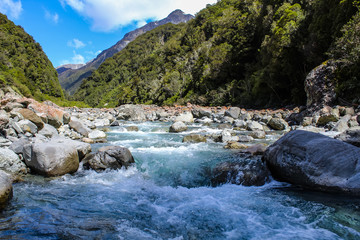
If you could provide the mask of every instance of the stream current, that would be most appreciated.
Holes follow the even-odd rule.
[[[37,176],[27,177],[24,182],[14,184],[14,196],[10,204],[0,215],[0,239],[161,239],[277,239],[360,239],[360,199],[347,196],[339,196],[308,191],[288,184],[272,181],[261,187],[247,187],[230,184],[212,187],[210,181],[212,168],[220,162],[231,161],[240,157],[236,152],[224,149],[221,143],[182,143],[182,139],[185,134],[203,132],[212,133],[221,132],[214,128],[193,124],[186,133],[167,133],[170,123],[147,122],[145,123],[128,123],[123,126],[112,128],[108,135],[108,143],[92,145],[93,151],[105,145],[119,145],[129,148],[135,158],[136,164],[128,169],[111,170],[100,173],[80,169],[76,174],[68,175],[55,179],[47,179]],[[270,144],[280,136],[269,133],[265,141]],[[139,127],[139,132],[127,132],[124,127],[134,125]]]

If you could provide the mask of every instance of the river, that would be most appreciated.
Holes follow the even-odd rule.
[[[93,144],[93,150],[105,145],[120,145],[129,148],[135,159],[137,165],[125,170],[99,172],[80,170],[75,174],[53,179],[47,179],[37,176],[27,177],[24,182],[14,184],[14,197],[9,206],[0,215],[0,239],[166,239],[317,239],[360,239],[360,199],[313,192],[273,180],[262,187],[247,187],[230,184],[212,187],[210,183],[211,169],[220,162],[233,160],[240,157],[235,151],[223,149],[223,143],[201,143],[193,144],[180,142],[185,134],[168,133],[169,123],[138,123],[139,132],[127,132],[123,126],[112,128],[108,135],[108,144]],[[213,128],[194,124],[189,131],[194,133],[220,131]],[[279,136],[268,134],[265,142],[272,142]]]

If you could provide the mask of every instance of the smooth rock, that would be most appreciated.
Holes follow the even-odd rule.
[[[331,130],[334,131],[339,132],[343,132],[350,128],[349,127],[348,123],[351,118],[351,116],[350,115],[346,115],[341,118],[340,119]]]
[[[191,135],[184,136],[183,140],[182,141],[182,142],[189,143],[195,143],[206,142],[207,140],[205,136],[198,134],[189,134]]]
[[[117,107],[118,113],[117,119],[121,120],[134,121],[146,121],[146,116],[144,111],[140,106],[127,104],[125,105],[123,105],[118,108]]]
[[[237,141],[242,142],[250,142],[254,141],[254,138],[248,135],[239,135],[238,138],[239,136],[239,140]]]
[[[135,132],[139,131],[139,128],[136,126],[130,126],[126,127],[126,130],[130,132]]]
[[[58,136],[59,135],[57,129],[51,125],[47,124],[44,125],[44,126],[38,133],[46,137],[51,138],[55,136]]]
[[[77,132],[86,137],[88,137],[88,135],[91,131],[82,121],[74,117],[72,117],[70,122],[69,123],[70,128],[75,130]]]
[[[88,138],[93,139],[102,139],[107,137],[106,133],[102,131],[98,130],[94,130],[92,131],[88,134]]]
[[[25,162],[28,167],[32,170],[37,173],[48,177],[59,176],[69,173],[73,173],[76,172],[79,166],[79,158],[78,151],[76,147],[76,141],[64,139],[52,139],[51,141],[43,143],[35,143],[31,145],[31,155],[30,159],[25,157]]]
[[[335,139],[337,139],[355,146],[358,147],[360,147],[360,127],[357,127],[349,129],[342,133],[336,136],[335,135]]]
[[[0,210],[4,209],[13,196],[13,192],[11,176],[5,172],[0,170]]]
[[[235,120],[233,124],[234,127],[246,129],[247,125],[247,123],[243,120]]]
[[[227,145],[224,146],[225,149],[246,149],[249,147],[246,145],[242,144],[238,142],[228,142]]]
[[[250,131],[262,131],[264,130],[262,125],[260,123],[253,121],[248,121],[247,124],[247,130]]]
[[[24,146],[28,144],[30,144],[29,140],[25,138],[22,138],[18,140],[13,142],[9,147],[9,149],[16,153],[17,154],[22,154],[24,151]]]
[[[279,118],[273,118],[269,121],[268,126],[275,130],[284,130],[288,128],[289,127],[288,123],[284,120]]]
[[[25,174],[27,173],[27,169],[25,164],[23,163],[15,152],[9,149],[0,148],[0,169],[12,174]]]
[[[27,133],[36,134],[38,131],[38,129],[36,125],[30,121],[28,120],[22,120],[18,122],[18,124],[20,127],[22,131],[22,132]]]
[[[265,184],[265,183],[269,181],[269,172],[266,167],[266,165],[262,162],[260,158],[254,159],[245,159],[239,160],[235,162],[224,162],[219,164],[213,169],[212,174],[211,182],[213,186],[215,186],[226,183],[230,183],[239,185],[250,186],[261,186]]]
[[[105,147],[99,149],[98,153],[88,155],[83,161],[84,169],[92,169],[98,171],[102,171],[107,169],[111,169],[115,170],[124,167],[126,168],[135,163],[134,159],[130,151],[126,148],[118,146],[111,146]]]
[[[232,130],[226,129],[221,132],[221,140],[223,143],[232,142],[236,142],[240,139],[239,138],[238,136],[234,136],[233,134],[234,132]]]
[[[264,159],[267,163],[273,177],[277,179],[312,189],[317,190],[340,193],[350,193],[360,195],[360,149],[347,143],[318,134],[304,131],[291,131],[268,148],[264,155]]]
[[[169,129],[169,132],[173,132],[175,133],[182,132],[187,130],[187,127],[184,122],[176,122],[172,124]]]
[[[194,120],[193,116],[191,112],[185,112],[181,114],[175,118],[175,121],[188,122],[194,122]]]
[[[266,134],[265,131],[253,131],[248,135],[255,139],[264,139],[266,138]]]
[[[241,109],[237,107],[233,107],[229,108],[229,109],[225,111],[225,116],[232,117],[230,118],[237,119],[239,117]]]
[[[39,130],[40,130],[44,127],[44,123],[40,117],[34,112],[28,109],[20,109],[19,112],[24,118],[30,121],[36,125]]]
[[[116,120],[114,121],[110,124],[110,126],[115,127],[116,126],[120,126],[120,122]]]

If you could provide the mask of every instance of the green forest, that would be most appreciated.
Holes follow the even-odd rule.
[[[0,87],[10,86],[23,95],[27,97],[32,97],[38,100],[43,100],[46,98],[51,97],[64,98],[63,92],[59,83],[57,73],[53,66],[42,49],[39,43],[35,42],[33,38],[22,29],[24,28],[17,26],[4,15],[0,13],[0,44],[1,48],[0,55]]]
[[[191,103],[203,105],[232,105],[250,107],[260,107],[283,106],[290,104],[302,105],[307,101],[304,89],[304,80],[311,70],[330,59],[334,59],[339,62],[335,80],[338,96],[348,101],[358,101],[360,89],[359,76],[359,53],[360,49],[359,34],[360,21],[358,1],[344,0],[223,0],[214,5],[209,5],[197,14],[195,18],[186,24],[175,25],[169,24],[157,28],[139,37],[120,52],[107,60],[89,77],[85,80],[73,97],[95,107],[107,106],[112,107],[127,103],[136,103],[166,105]]]

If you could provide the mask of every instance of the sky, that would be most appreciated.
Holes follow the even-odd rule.
[[[23,27],[27,33],[31,35],[40,44],[50,60],[55,67],[65,64],[72,63],[85,63],[96,57],[101,51],[110,47],[120,40],[127,33],[152,21],[163,19],[173,11],[179,8],[186,13],[194,15],[208,4],[214,4],[218,0],[0,0],[0,12],[7,15],[15,24]]]

